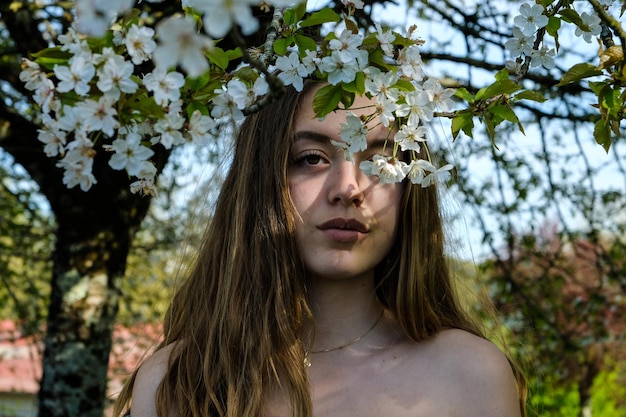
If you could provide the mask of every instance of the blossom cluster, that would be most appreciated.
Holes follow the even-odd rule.
[[[389,60],[394,59],[397,71],[382,71],[377,67],[369,65],[367,51],[361,49],[363,37],[346,29],[329,42],[329,55],[320,58],[317,51],[309,51],[301,58],[295,50],[283,57],[279,57],[272,68],[285,85],[293,85],[299,92],[303,87],[304,79],[316,71],[325,74],[330,85],[353,82],[358,72],[364,74],[364,93],[374,101],[371,116],[361,118],[349,112],[345,123],[340,126],[341,142],[335,141],[334,145],[342,149],[347,160],[354,161],[353,153],[366,150],[367,122],[376,117],[379,123],[395,131],[393,142],[394,151],[392,156],[377,155],[373,160],[361,162],[360,168],[369,175],[376,175],[385,183],[399,182],[407,178],[414,184],[420,184],[425,187],[434,182],[446,180],[453,165],[447,164],[437,169],[431,161],[419,156],[427,140],[428,126],[436,110],[449,111],[453,105],[454,90],[442,87],[438,80],[425,76],[418,46],[413,44],[401,49],[395,57],[393,44],[396,35],[377,26],[376,37],[383,52]],[[402,160],[398,151],[413,153],[409,163]],[[398,83],[402,79],[410,82],[411,89],[401,88]]]
[[[555,49],[547,46],[543,40],[541,47],[535,45],[535,36],[538,30],[545,28],[549,22],[546,9],[540,4],[523,3],[519,9],[519,14],[513,18],[514,27],[512,33],[513,37],[505,43],[505,47],[513,57],[529,57],[531,66],[542,66],[547,69],[551,69],[555,67],[554,58],[556,54]],[[593,37],[600,35],[601,29],[601,18],[591,10],[577,14],[581,20],[576,26],[575,35],[584,39],[587,43],[591,43]],[[508,61],[507,67],[511,73],[519,72],[521,59],[516,62]],[[600,5],[607,7],[611,5],[611,0],[599,0]]]
[[[125,170],[132,179],[131,191],[155,195],[156,168],[150,160],[157,145],[169,149],[190,142],[206,146],[221,121],[240,122],[245,118],[245,111],[269,92],[268,77],[276,77],[285,85],[301,91],[306,78],[316,78],[345,94],[358,92],[374,99],[371,116],[394,132],[390,157],[379,155],[361,164],[361,169],[385,182],[398,182],[407,179],[424,187],[448,177],[451,165],[436,168],[425,146],[429,124],[437,110],[450,111],[454,90],[443,88],[438,81],[425,75],[418,42],[377,26],[375,32],[369,34],[344,26],[313,47],[298,47],[292,44],[276,55],[265,70],[244,63],[228,74],[222,61],[226,55],[219,47],[219,40],[236,24],[245,35],[258,31],[258,23],[251,13],[252,0],[183,0],[183,7],[194,12],[165,18],[153,28],[138,19],[119,19],[134,3],[130,0],[77,0],[75,27],[59,38],[53,60],[43,53],[33,61],[25,59],[20,77],[40,108],[43,122],[38,136],[47,155],[59,159],[57,165],[64,170],[63,183],[87,190],[98,181],[93,174],[94,159],[100,148],[111,153],[109,164],[112,169]],[[341,142],[335,142],[349,160],[353,160],[352,153],[365,150],[367,129],[365,120],[350,114],[341,129]],[[265,2],[276,7],[284,7],[283,0]],[[363,6],[360,2],[348,2],[348,10]],[[333,109],[318,111],[320,118]],[[410,160],[400,154],[411,154]]]

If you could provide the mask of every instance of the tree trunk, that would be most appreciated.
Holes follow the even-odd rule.
[[[119,224],[107,224],[107,218],[83,216],[68,224],[59,224],[54,256],[50,306],[48,315],[43,362],[43,375],[39,395],[39,416],[69,416],[102,417],[105,405],[108,361],[111,346],[111,334],[118,309],[119,281],[123,277],[130,241],[131,229]]]
[[[101,417],[105,406],[108,359],[111,346],[111,333],[118,309],[119,283],[124,275],[127,256],[132,238],[149,209],[150,198],[130,194],[128,176],[123,172],[112,171],[107,162],[108,156],[97,156],[94,162],[94,174],[99,182],[88,192],[66,188],[62,183],[62,173],[51,158],[46,157],[37,138],[37,126],[0,106],[0,120],[5,128],[0,135],[0,145],[24,167],[49,201],[56,218],[57,226],[51,285],[51,298],[47,323],[43,364],[43,374],[39,396],[39,417]],[[160,172],[169,157],[169,152],[159,149],[154,159]]]

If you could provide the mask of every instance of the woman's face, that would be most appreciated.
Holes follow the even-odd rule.
[[[316,119],[312,106],[312,91],[304,101],[295,121],[295,137],[290,156],[289,185],[291,196],[297,212],[296,239],[309,279],[327,279],[350,278],[369,275],[373,278],[374,268],[386,255],[392,247],[396,232],[399,203],[402,191],[402,184],[382,184],[377,177],[365,175],[359,168],[360,161],[370,159],[374,154],[383,153],[384,140],[388,138],[387,153],[393,148],[393,139],[387,128],[377,123],[377,119],[369,124],[368,150],[354,154],[354,163],[346,160],[341,149],[331,144],[331,140],[340,141],[340,124],[345,123],[347,111],[339,110],[329,114],[322,120]],[[372,102],[366,98],[358,97],[350,110],[358,116],[372,113]]]

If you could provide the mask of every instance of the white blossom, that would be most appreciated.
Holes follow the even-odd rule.
[[[398,104],[396,115],[399,117],[408,117],[407,124],[415,126],[419,125],[421,121],[427,122],[431,120],[433,116],[433,109],[428,95],[429,94],[422,90],[409,91],[405,96],[405,103]]]
[[[369,72],[365,80],[365,90],[373,96],[386,98],[395,101],[398,99],[399,93],[398,89],[393,87],[397,83],[399,78],[397,73],[392,71],[386,72],[382,72],[372,67],[368,67]]]
[[[104,149],[115,152],[109,160],[109,164],[113,169],[120,170],[126,170],[129,175],[136,175],[140,172],[143,162],[155,154],[151,149],[141,144],[141,136],[135,132],[131,132],[123,138],[118,138]]]
[[[142,195],[150,195],[156,197],[157,193],[156,187],[152,179],[140,179],[130,184],[130,189],[131,193],[137,194],[138,193]]]
[[[55,65],[54,70],[55,75],[59,80],[56,91],[63,92],[75,91],[78,95],[86,95],[90,89],[89,83],[95,74],[95,69],[94,65],[82,56],[73,56],[68,62],[69,66]]]
[[[130,189],[131,193],[137,194],[138,193],[142,195],[148,195],[156,197],[157,195],[157,190],[154,182],[154,178],[141,178],[135,181],[130,184]]]
[[[436,106],[443,111],[449,111],[453,108],[454,103],[451,98],[453,97],[455,92],[454,89],[448,88],[443,88],[438,80],[434,78],[428,78],[422,85],[423,90],[427,93],[431,103]]]
[[[252,0],[230,0],[226,2],[222,0],[186,0],[183,4],[194,8],[203,12],[203,27],[208,34],[215,39],[224,37],[230,30],[235,22],[238,24],[241,30],[244,35],[249,35],[257,31],[259,27],[259,21],[252,15],[251,6],[259,4]]]
[[[75,107],[66,105],[62,109],[61,115],[58,119],[58,124],[59,128],[67,132],[77,131],[81,132],[85,131],[84,119],[84,115],[81,114],[79,109]]]
[[[520,28],[514,27],[512,31],[513,38],[506,41],[505,45],[505,49],[509,51],[513,57],[519,56],[522,54],[528,55],[532,54],[534,38],[531,36],[526,36]]]
[[[162,67],[157,67],[150,73],[145,75],[143,79],[144,85],[148,91],[153,92],[155,102],[162,106],[166,106],[169,102],[177,100],[180,98],[180,88],[184,85],[185,80],[183,75],[175,71],[167,72],[166,68],[161,66]]]
[[[66,143],[66,132],[60,129],[57,121],[53,119],[48,115],[44,115],[43,120],[43,128],[38,130],[38,140],[44,144],[44,152],[49,157],[63,156],[65,152],[64,147]]]
[[[414,184],[421,184],[423,180],[426,175],[426,171],[431,172],[436,171],[436,167],[431,163],[423,159],[415,159],[417,160],[412,160],[408,166],[407,171],[406,177]]]
[[[249,88],[245,83],[240,80],[236,79],[232,79],[227,83],[226,88],[228,93],[236,103],[238,109],[242,110],[252,103],[255,97],[254,91]]]
[[[302,64],[306,69],[307,73],[310,74],[314,72],[318,66],[321,60],[318,56],[318,52],[313,50],[307,50],[304,57],[301,60]]]
[[[149,60],[156,47],[156,43],[153,38],[155,33],[152,28],[143,26],[141,27],[133,24],[125,35],[123,40],[127,51],[131,58],[133,64],[138,65],[145,61]]]
[[[216,119],[228,118],[236,122],[240,121],[244,119],[244,115],[242,111],[239,107],[239,103],[231,96],[227,90],[223,89],[215,90],[216,96],[212,99],[213,106],[211,110],[211,116]]]
[[[412,150],[416,151],[420,151],[420,143],[426,142],[427,127],[423,126],[414,126],[410,124],[404,124],[396,133],[394,136],[394,141],[400,145],[402,151]]]
[[[514,24],[521,29],[525,36],[529,36],[535,33],[537,29],[545,27],[548,23],[548,17],[543,14],[544,10],[545,10],[543,6],[539,4],[533,4],[525,3],[520,6],[520,14],[514,18]]]
[[[598,36],[601,32],[601,25],[600,27],[601,19],[595,13],[591,13],[583,12],[580,16],[583,24],[589,29],[585,30],[578,26],[576,27],[575,34],[577,36],[582,36],[587,43],[591,43],[592,39],[592,36]]]
[[[76,0],[75,6],[76,14],[76,29],[81,33],[98,37],[103,36],[117,17],[132,7],[134,0]]]
[[[73,55],[87,55],[91,53],[91,51],[86,40],[77,33],[74,27],[70,27],[66,33],[59,35],[58,40],[61,45],[61,50],[70,52]]]
[[[25,83],[25,88],[32,91],[38,89],[47,78],[45,72],[43,72],[38,64],[23,57],[21,65],[22,70],[19,75],[19,80]]]
[[[83,138],[79,138],[72,141],[68,146],[68,150],[65,155],[56,165],[64,170],[63,182],[69,189],[79,185],[82,191],[87,191],[97,182],[92,172],[93,164],[93,160],[95,153],[92,142]]]
[[[436,169],[424,177],[424,178],[421,182],[422,187],[425,188],[434,183],[439,182],[443,182],[447,181],[450,176],[450,172],[453,167],[450,163]]]
[[[119,123],[116,117],[117,111],[113,106],[113,100],[105,96],[101,96],[97,101],[90,99],[80,102],[75,106],[76,110],[83,121],[86,132],[101,131],[105,134],[110,137],[114,136],[116,127],[119,127]]]
[[[377,23],[376,26],[377,33],[376,38],[380,42],[380,46],[384,53],[389,56],[394,57],[394,48],[392,43],[394,42],[396,38],[395,34],[390,30],[383,31],[381,25]]]
[[[382,183],[396,183],[400,182],[405,178],[407,170],[407,164],[397,159],[380,155],[374,155],[371,161],[370,160],[362,161],[359,166],[360,168],[365,174],[379,177],[379,178]]]
[[[211,130],[215,127],[215,122],[210,116],[204,115],[198,110],[194,110],[188,124],[188,128],[187,132],[190,136],[192,141],[197,144],[203,146],[209,144],[210,134]]]
[[[334,50],[331,55],[323,58],[322,59],[319,65],[320,70],[328,74],[328,82],[333,85],[343,82],[349,83],[355,79],[357,72],[363,69],[362,65],[363,61],[367,62],[367,51],[358,50],[354,51],[355,55],[351,57],[353,58],[346,61],[343,58],[341,52]]]
[[[329,49],[338,52],[341,60],[345,63],[353,61],[358,54],[360,45],[362,44],[362,37],[358,34],[353,34],[350,30],[344,29],[337,38],[329,40]]]
[[[368,130],[362,120],[352,112],[348,112],[346,116],[346,122],[340,124],[340,136],[343,142],[348,146],[348,150],[352,153],[354,153],[365,150],[367,147],[367,136]]]
[[[185,140],[182,132],[182,128],[184,124],[184,119],[178,111],[169,111],[165,116],[157,121],[154,126],[154,130],[157,135],[152,140],[153,143],[161,143],[166,149],[170,149],[175,146],[185,143]]]
[[[555,67],[554,57],[555,55],[555,50],[544,46],[538,51],[534,49],[531,54],[531,66],[535,67],[536,66],[542,66],[547,69],[551,69]]]
[[[277,77],[283,82],[284,86],[293,85],[296,91],[302,91],[303,87],[303,77],[309,76],[310,72],[304,64],[300,60],[298,53],[293,51],[287,56],[279,56],[276,60],[275,69],[280,71]]]
[[[384,96],[376,97],[376,112],[378,115],[381,122],[384,126],[389,127],[395,119],[395,114],[394,114],[397,109],[397,105],[395,100],[388,98]]]
[[[131,62],[125,61],[123,57],[119,55],[115,55],[115,56],[107,60],[103,66],[98,71],[99,80],[96,85],[103,92],[116,99],[120,97],[120,91],[126,93],[133,93],[137,90],[138,86],[130,77],[133,75],[134,67]]]
[[[267,94],[267,93],[269,89],[269,85],[266,80],[263,76],[259,76],[255,81],[252,88],[251,95],[253,95],[253,101],[254,101],[259,97],[264,95]]]
[[[45,77],[38,86],[33,95],[33,99],[40,107],[43,113],[49,113],[52,107],[54,107],[55,92],[56,90],[54,83],[49,79]]]
[[[196,77],[204,73],[209,67],[208,61],[204,54],[205,51],[213,47],[213,42],[206,36],[198,33],[195,21],[189,17],[171,17],[159,23],[157,27],[157,35],[160,41],[153,54],[153,59],[156,65],[168,68],[174,67],[180,65],[185,72],[192,77]]]
[[[342,0],[343,5],[347,8],[362,9],[364,8],[364,1],[362,0]]]
[[[402,50],[398,58],[401,74],[415,81],[421,81],[425,75],[423,69],[423,62],[417,45],[410,45]]]

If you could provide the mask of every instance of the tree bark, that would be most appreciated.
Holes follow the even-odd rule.
[[[107,156],[98,156],[94,162],[94,174],[99,182],[88,192],[66,188],[62,181],[62,173],[53,159],[46,157],[37,138],[37,126],[0,104],[0,123],[3,127],[0,137],[0,145],[26,169],[50,203],[57,222],[56,237],[51,284],[51,298],[48,315],[43,364],[43,374],[39,396],[39,415],[49,417],[101,417],[105,406],[108,359],[111,346],[111,333],[118,309],[120,295],[119,284],[124,275],[131,239],[146,215],[151,199],[130,194],[128,177],[125,173],[113,171],[108,167]],[[155,155],[159,172],[169,157],[168,151],[161,150]]]

